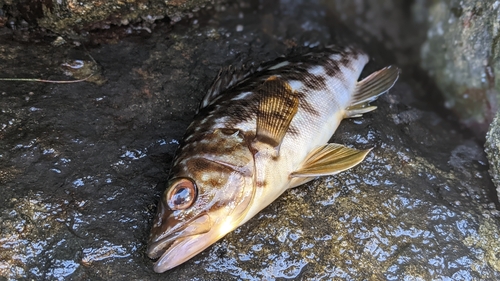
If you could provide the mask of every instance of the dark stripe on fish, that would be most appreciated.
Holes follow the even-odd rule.
[[[299,99],[299,108],[309,114],[317,116],[319,112],[307,100],[307,91],[320,91],[326,88],[327,77],[334,77],[343,83],[347,82],[341,70],[341,66],[351,68],[351,61],[357,59],[360,53],[355,48],[331,48],[327,47],[323,49],[309,49],[309,53],[277,58],[276,60],[262,64],[258,70],[252,68],[249,75],[234,73],[234,69],[229,71],[232,76],[242,77],[242,81],[228,83],[231,79],[219,80],[220,85],[212,89],[214,94],[206,107],[202,108],[191,125],[186,132],[181,147],[185,146],[179,154],[196,153],[209,149],[200,144],[200,140],[207,138],[206,134],[213,131],[215,127],[221,127],[218,125],[223,119],[225,128],[234,128],[240,123],[250,121],[256,117],[259,109],[259,104],[263,96],[269,93],[256,91],[266,80],[273,76],[277,76],[284,81],[297,81],[303,84],[302,89],[295,89],[295,93]],[[290,127],[287,133],[291,135],[297,135],[300,131],[296,128]],[[316,67],[322,67],[323,72],[310,73]],[[242,97],[238,96],[244,93],[249,93]],[[197,148],[189,144],[196,144]],[[218,91],[224,92],[218,95]]]
[[[296,93],[300,101],[299,106],[299,108],[305,111],[305,112],[314,116],[319,116],[320,113],[314,108],[314,106],[309,103],[310,102],[306,100],[306,94],[303,92],[297,91]]]

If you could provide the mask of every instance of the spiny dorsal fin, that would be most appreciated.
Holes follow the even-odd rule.
[[[293,91],[290,85],[276,76],[271,76],[256,90],[261,98],[257,115],[257,121],[255,142],[259,142],[266,143],[273,147],[278,147],[281,143],[286,133],[293,118],[297,112],[299,103],[298,95]]]
[[[351,105],[346,109],[345,118],[358,117],[362,116],[362,114],[377,109],[373,106],[369,106],[369,103],[377,99],[381,95],[389,90],[396,82],[399,76],[399,68],[393,66],[389,66],[373,73],[361,81],[358,82],[352,98]]]
[[[252,64],[248,65],[244,65],[240,68],[235,68],[232,66],[223,67],[219,72],[217,76],[209,89],[200,104],[199,110],[207,106],[213,102],[221,93],[242,81],[255,72],[257,68]]]
[[[305,162],[300,169],[292,173],[290,177],[309,177],[318,176],[333,175],[346,170],[355,166],[361,162],[372,149],[364,150],[358,150],[346,147],[339,144],[332,143],[320,147],[312,151],[306,158]]]

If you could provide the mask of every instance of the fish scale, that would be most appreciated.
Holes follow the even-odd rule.
[[[175,158],[170,177],[169,185],[159,203],[148,246],[148,255],[152,258],[157,258],[154,269],[158,272],[166,271],[186,261],[253,217],[287,190],[323,175],[333,175],[350,168],[361,162],[370,150],[356,150],[339,144],[327,144],[342,119],[359,116],[376,108],[368,104],[393,86],[399,75],[397,67],[386,67],[358,82],[358,78],[369,57],[358,48],[332,46],[324,48],[307,49],[304,53],[282,57],[257,67],[252,67],[246,72],[239,72],[230,67],[222,70],[202,101],[196,117],[188,128]]]
[[[347,60],[337,54],[330,55],[326,53],[311,53],[302,57],[296,57],[289,60],[287,65],[269,70],[273,65],[263,66],[252,80],[245,80],[234,86],[222,95],[216,96],[211,103],[202,109],[190,127],[199,128],[198,132],[204,132],[211,129],[228,127],[241,127],[246,130],[255,123],[246,124],[246,121],[254,119],[260,97],[254,92],[256,85],[273,76],[279,76],[289,83],[294,91],[298,91],[302,97],[299,106],[306,110],[304,114],[315,112],[325,101],[337,104],[336,97],[342,97],[332,93],[339,92],[347,92],[339,87],[346,80],[342,67],[349,68],[352,61],[359,61],[362,65],[366,64],[368,57],[364,54],[357,50],[347,48],[341,55],[353,55],[352,60]],[[332,81],[317,90],[318,86],[310,86],[303,81],[319,81],[327,79],[328,76]],[[312,74],[309,70],[316,67],[318,62],[323,62],[324,73]],[[337,110],[346,103],[346,99],[335,108],[328,106],[327,110]],[[362,68],[356,67],[357,73],[353,74],[355,82]],[[185,138],[196,133],[188,129]],[[245,98],[238,97],[245,93]],[[331,95],[331,99],[324,98]],[[333,74],[333,76],[326,75],[328,73]],[[180,153],[177,157],[183,157]]]

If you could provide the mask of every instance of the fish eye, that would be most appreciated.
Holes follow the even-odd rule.
[[[192,180],[185,178],[180,178],[175,180],[166,194],[166,198],[168,206],[173,210],[183,210],[189,208],[194,202],[196,198],[197,194],[197,189],[196,185]]]

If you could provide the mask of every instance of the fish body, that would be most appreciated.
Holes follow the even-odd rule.
[[[358,82],[358,78],[369,59],[365,53],[354,47],[332,47],[320,49],[311,49],[302,54],[279,58],[243,73],[228,68],[220,72],[213,85],[201,103],[198,114],[188,128],[174,161],[169,184],[159,203],[149,242],[148,255],[152,258],[157,258],[154,269],[158,272],[164,272],[186,261],[253,217],[287,190],[324,175],[333,175],[356,165],[364,159],[369,150],[357,150],[328,142],[342,119],[359,116],[376,108],[368,104],[393,86],[399,75],[397,67],[386,67]]]

